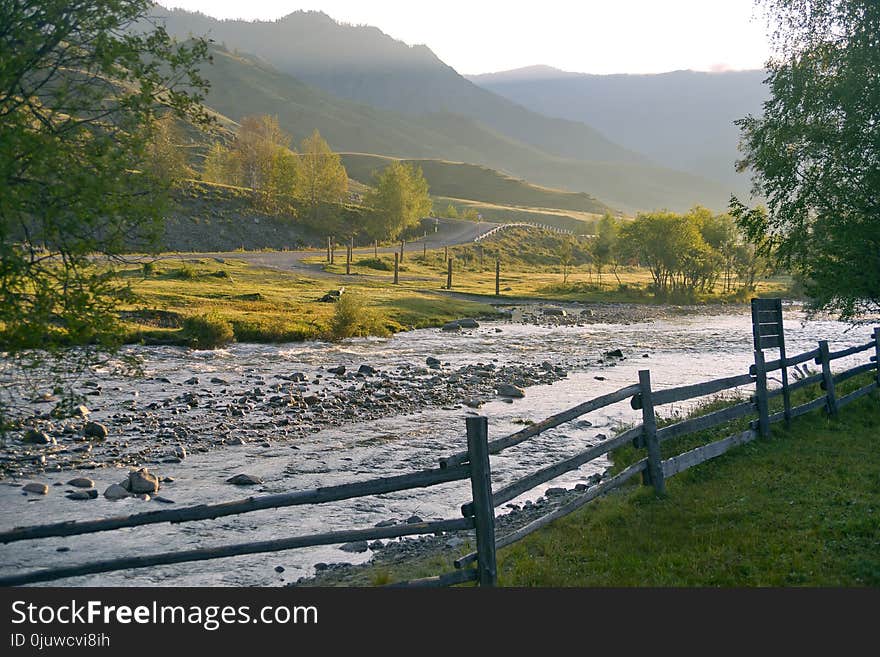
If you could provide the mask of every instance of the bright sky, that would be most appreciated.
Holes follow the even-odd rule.
[[[273,20],[298,10],[320,10],[340,22],[371,25],[408,44],[426,44],[445,62],[463,74],[494,72],[542,63],[569,71],[592,73],[654,73],[680,69],[709,70],[761,68],[769,53],[765,22],[754,6],[754,0],[443,0],[436,2],[406,0],[159,0],[160,4],[204,13],[219,18],[236,18],[252,20]]]

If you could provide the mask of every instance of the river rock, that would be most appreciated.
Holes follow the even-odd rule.
[[[455,321],[444,324],[440,329],[445,332],[460,332],[462,327]]]
[[[497,391],[498,395],[504,397],[523,398],[525,395],[524,391],[520,388],[511,384],[502,383],[497,385]]]
[[[22,442],[26,444],[41,445],[56,445],[56,439],[45,432],[34,429],[28,429],[22,438]]]
[[[326,369],[329,373],[337,375],[343,375],[346,371],[346,367],[343,365],[338,365],[340,366]]]
[[[71,416],[76,417],[87,417],[91,411],[84,405],[78,405],[73,408],[71,412]]]
[[[244,486],[263,484],[263,480],[256,476],[241,473],[226,480],[229,484]]]
[[[551,487],[545,491],[545,495],[549,497],[555,497],[564,495],[568,492],[565,488],[559,487]]]
[[[218,385],[229,385],[227,380],[224,379],[219,377],[213,377],[210,379],[210,383]]]
[[[547,307],[542,310],[542,313],[547,316],[558,316],[563,317],[567,316],[567,312],[564,309],[556,307]]]
[[[83,434],[85,437],[103,440],[108,436],[109,432],[105,425],[94,421],[88,421],[83,428]]]
[[[377,370],[370,365],[362,364],[358,370],[359,373],[368,376],[372,376],[377,374]]]
[[[604,357],[607,358],[622,359],[624,356],[620,349],[613,349],[615,350],[608,351],[604,353]]]
[[[406,524],[418,524],[424,522],[422,518],[417,515],[413,515],[406,519]]]
[[[374,527],[379,528],[394,526],[397,524],[397,520],[390,519],[388,520],[384,520],[379,522],[374,525]]]
[[[479,328],[479,323],[475,320],[471,318],[463,318],[455,321],[460,327],[464,329],[468,329]]]
[[[435,369],[439,369],[441,366],[441,361],[434,357],[430,356],[426,358],[426,363],[428,367]]]
[[[93,480],[83,477],[78,477],[67,482],[67,485],[72,486],[78,488],[93,488],[95,484]]]
[[[194,376],[189,379],[185,381],[185,384],[190,385],[198,385],[200,382],[199,378],[195,376]]]
[[[72,491],[66,495],[67,499],[76,500],[85,500],[96,499],[98,496],[98,491],[95,489],[86,490]]]
[[[187,457],[187,453],[186,449],[182,445],[178,445],[174,450],[174,455],[178,458],[182,460]]]
[[[364,540],[360,541],[356,541],[344,544],[340,546],[340,550],[352,553],[361,553],[366,552],[369,548],[367,541]]]
[[[49,491],[49,486],[46,484],[34,482],[30,482],[21,487],[25,492],[43,495],[47,495]]]
[[[158,491],[160,486],[159,478],[151,473],[145,468],[142,468],[129,473],[127,489],[132,493],[137,495],[151,493]]]
[[[107,488],[104,493],[104,497],[109,500],[117,500],[127,498],[132,494],[120,484],[113,484]]]

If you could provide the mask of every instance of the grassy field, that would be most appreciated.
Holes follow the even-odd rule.
[[[566,281],[558,257],[560,235],[550,233],[530,235],[528,253],[521,252],[521,242],[519,236],[502,237],[484,245],[469,245],[450,247],[449,254],[454,257],[452,291],[485,296],[488,301],[495,302],[495,253],[501,254],[500,297],[545,299],[559,301],[657,303],[692,303],[745,302],[753,293],[724,295],[719,291],[713,294],[700,294],[687,298],[657,298],[648,290],[652,279],[648,270],[641,268],[619,268],[617,275],[606,269],[600,278],[595,269],[588,265],[572,266]],[[416,242],[407,247],[404,261],[400,268],[400,287],[445,289],[447,272],[443,249],[428,249],[425,256]],[[380,254],[377,259],[371,252],[355,251],[351,271],[353,277],[382,277],[389,282],[393,279],[393,254]],[[755,292],[760,296],[785,291],[790,284],[789,277],[780,276],[760,281]],[[338,252],[334,264],[330,265],[318,254],[307,262],[322,265],[325,271],[338,274],[346,273],[344,258]],[[483,250],[482,265],[479,257]]]
[[[876,427],[880,425],[880,399],[876,392],[843,409],[837,419],[815,412],[794,420],[790,429],[775,425],[771,439],[751,443],[667,480],[667,497],[658,500],[651,489],[639,486],[605,497],[499,553],[499,580],[504,586],[880,586],[880,452],[876,448]],[[664,457],[723,436],[720,429],[664,446]],[[625,452],[614,456],[617,468],[629,461],[633,455]],[[812,398],[822,394],[814,388]]]
[[[210,259],[182,258],[174,261],[164,260],[145,267],[131,266],[124,271],[139,298],[138,302],[123,309],[130,341],[185,343],[186,338],[181,329],[185,317],[206,314],[218,316],[231,324],[237,341],[282,342],[329,337],[330,324],[336,304],[317,301],[329,291],[340,288],[334,281],[305,277],[294,273],[256,267],[230,259],[220,262]],[[380,281],[355,280],[343,283],[347,294],[360,296],[376,324],[385,332],[432,326],[457,318],[490,315],[496,312],[488,305],[455,299],[407,288],[399,288]]]
[[[842,409],[837,419],[818,411],[794,420],[790,428],[775,424],[771,437],[749,443],[667,480],[667,494],[662,500],[635,478],[628,485],[594,501],[523,540],[498,552],[499,585],[506,586],[636,587],[641,586],[729,587],[776,586],[880,586],[880,452],[876,448],[876,427],[880,425],[880,396],[875,392]],[[474,548],[468,544],[431,557],[360,569],[346,585],[378,585],[450,571],[452,560]],[[729,435],[746,421],[663,443],[664,458]],[[614,453],[614,470],[619,470],[635,458],[635,450],[627,449]],[[848,382],[841,393],[868,383],[868,377]],[[698,412],[732,402],[728,399],[713,401]],[[816,388],[798,395],[820,396]]]

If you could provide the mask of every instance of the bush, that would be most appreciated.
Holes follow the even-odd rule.
[[[144,277],[149,277],[156,273],[157,268],[155,263],[151,261],[143,262],[142,268]]]
[[[184,321],[181,331],[190,347],[198,349],[214,349],[225,345],[233,341],[235,336],[231,323],[216,313],[210,313],[201,315],[188,317]]]
[[[367,309],[364,300],[359,295],[349,292],[342,295],[336,303],[333,317],[330,322],[330,339],[335,341],[350,337],[372,335],[387,335],[388,331],[380,322],[372,312]]]
[[[362,259],[354,263],[358,266],[384,271],[389,271],[393,270],[393,264],[389,261],[379,258],[370,258],[366,259]]]
[[[193,280],[199,277],[199,272],[193,267],[189,265],[185,264],[173,272],[173,277],[176,278],[186,280]]]

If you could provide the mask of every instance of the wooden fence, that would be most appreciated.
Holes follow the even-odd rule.
[[[639,382],[580,404],[502,438],[488,440],[488,420],[484,417],[466,418],[467,449],[442,459],[436,469],[310,490],[259,496],[230,502],[140,513],[121,517],[23,527],[0,533],[0,543],[86,534],[159,523],[183,523],[297,505],[311,505],[420,488],[469,479],[472,500],[462,506],[462,517],[430,522],[338,531],[261,541],[113,559],[50,568],[0,577],[0,585],[12,586],[122,570],[222,558],[362,540],[373,540],[474,529],[477,550],[454,561],[455,570],[425,579],[397,583],[404,586],[447,586],[471,581],[487,587],[496,584],[496,549],[516,542],[641,474],[643,484],[653,486],[659,495],[665,492],[665,479],[769,433],[770,425],[821,408],[833,416],[845,405],[877,389],[880,380],[880,328],[875,328],[872,339],[864,344],[833,352],[826,341],[820,341],[817,349],[784,359],[765,362],[761,351],[755,351],[755,363],[747,374],[665,389],[653,389],[649,370],[639,371]],[[629,398],[632,408],[642,412],[641,424],[493,491],[491,479],[490,457],[562,424]],[[495,508],[541,485],[630,443],[646,455],[615,475],[582,491],[578,496],[532,522],[502,537],[495,536]],[[756,392],[749,400],[657,428],[656,408],[754,384]],[[756,416],[747,430],[663,460],[661,444],[671,439],[718,426],[749,416]],[[811,362],[821,366],[821,373],[805,375],[781,388],[769,389],[768,373]],[[790,409],[790,392],[818,383],[824,392],[823,396]],[[871,383],[839,398],[836,393],[837,384],[869,371],[876,373]],[[832,372],[831,363],[837,359],[873,350],[869,361],[837,373]],[[782,411],[770,414],[770,400],[781,395],[786,401]]]

